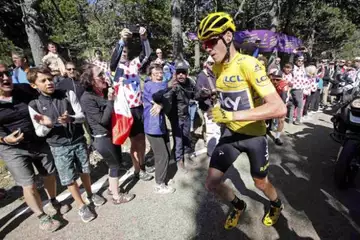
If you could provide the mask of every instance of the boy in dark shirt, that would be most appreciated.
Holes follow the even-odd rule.
[[[89,222],[95,218],[95,214],[90,210],[81,197],[78,185],[76,181],[80,170],[80,176],[87,194],[88,201],[93,203],[96,207],[106,203],[102,197],[92,193],[91,187],[89,159],[82,124],[85,118],[78,100],[74,92],[72,91],[55,90],[55,85],[49,70],[45,68],[34,68],[29,71],[27,76],[32,87],[38,89],[40,93],[39,98],[30,102],[29,107],[30,114],[37,136],[46,137],[51,149],[59,176],[62,185],[67,187],[79,207],[79,214],[83,222]]]

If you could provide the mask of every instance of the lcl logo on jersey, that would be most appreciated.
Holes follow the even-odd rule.
[[[263,76],[259,78],[256,78],[256,84],[259,86],[265,86],[269,84],[270,82],[267,76]]]
[[[233,76],[225,76],[223,80],[225,86],[232,88],[234,88],[238,87],[238,84],[235,83],[239,83],[243,81],[239,75],[235,75]]]

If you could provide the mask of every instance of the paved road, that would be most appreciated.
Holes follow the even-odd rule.
[[[274,146],[270,138],[270,178],[278,190],[285,207],[283,214],[276,226],[268,228],[262,225],[261,219],[268,204],[262,194],[254,188],[249,172],[249,165],[246,155],[241,155],[228,172],[226,182],[236,190],[241,193],[248,204],[248,209],[237,229],[230,231],[225,231],[222,226],[229,207],[216,199],[213,195],[206,192],[204,186],[208,161],[203,155],[197,158],[201,165],[186,175],[175,174],[173,185],[178,189],[173,195],[158,196],[152,193],[153,182],[138,182],[133,186],[128,186],[137,196],[133,202],[119,206],[113,206],[110,202],[96,209],[98,215],[97,219],[87,224],[82,223],[74,209],[64,216],[67,222],[67,226],[52,234],[45,234],[38,229],[36,217],[28,212],[22,213],[25,205],[19,200],[2,207],[0,215],[0,239],[74,239],[78,240],[87,239],[130,239],[178,240],[191,239],[355,239],[360,239],[360,189],[353,189],[343,192],[338,191],[334,188],[332,180],[333,165],[339,146],[328,137],[331,130],[330,116],[319,112],[311,121],[305,123],[301,126],[286,126],[285,146],[281,147]],[[93,187],[102,191],[106,189],[104,173],[97,172],[97,181]],[[65,191],[59,198],[64,198],[68,196]]]

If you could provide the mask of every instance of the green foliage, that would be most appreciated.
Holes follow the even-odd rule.
[[[119,34],[122,28],[134,25],[145,26],[151,34],[151,45],[153,49],[162,48],[166,56],[172,51],[171,28],[171,0],[45,0],[41,0],[39,7],[46,24],[46,29],[48,37],[67,50],[66,54],[68,58],[77,59],[91,59],[95,49],[101,49],[106,59],[109,59],[113,46],[119,39]],[[313,55],[317,56],[324,51],[334,52],[336,56],[348,58],[359,55],[358,51],[360,30],[360,16],[357,11],[360,7],[360,1],[348,0],[341,1],[337,0],[315,0],[311,1],[301,0],[296,1],[290,0],[252,0],[246,0],[241,12],[235,20],[238,30],[251,29],[271,29],[271,18],[269,14],[275,3],[280,3],[280,8],[276,15],[280,22],[277,31],[296,36],[300,38],[307,44],[313,44]],[[194,43],[186,40],[185,33],[189,31],[195,31],[200,20],[207,14],[216,10],[226,11],[233,16],[237,13],[242,0],[182,0],[182,27],[184,34],[184,56],[192,65],[194,61]],[[12,43],[20,48],[27,49],[28,45],[24,26],[21,20],[21,10],[18,4],[19,0],[12,1],[0,0],[2,6],[1,10],[0,29],[3,34],[0,43],[1,58],[7,55],[8,47]],[[135,46],[140,43],[136,42]]]
[[[6,63],[4,64],[10,65],[12,62],[10,54],[11,50],[13,50],[15,46],[13,44],[11,41],[3,36],[2,35],[1,31],[0,34],[0,63]]]

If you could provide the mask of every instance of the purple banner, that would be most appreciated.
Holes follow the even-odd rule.
[[[296,37],[285,35],[287,34],[273,32],[268,30],[254,30],[250,31],[240,31],[235,33],[235,41],[241,45],[246,43],[253,44],[257,44],[259,47],[261,52],[272,52],[275,50],[286,53],[292,53],[294,49],[298,48],[298,47],[302,46],[302,41]],[[188,33],[188,38],[191,40],[197,40],[197,36],[196,33]]]

